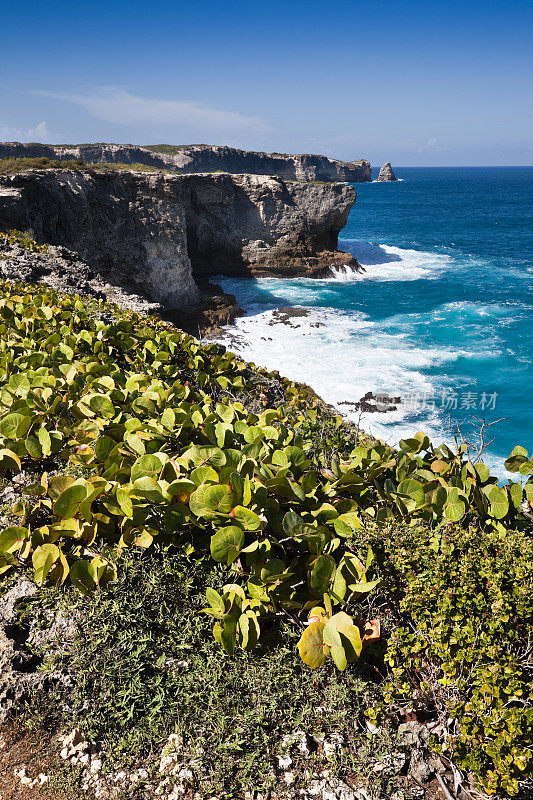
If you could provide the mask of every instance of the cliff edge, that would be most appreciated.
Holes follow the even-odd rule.
[[[312,276],[328,274],[330,265],[356,265],[352,256],[336,251],[339,232],[344,226],[356,196],[353,187],[340,184],[316,184],[285,181],[279,178],[254,175],[145,173],[130,171],[102,171],[82,169],[30,170],[0,177],[0,230],[16,229],[30,232],[37,242],[67,248],[71,264],[77,259],[91,271],[103,287],[133,292],[168,309],[177,308],[193,313],[205,303],[205,294],[217,295],[208,279],[215,274],[249,275]],[[59,273],[70,270],[58,262]]]
[[[371,166],[368,160],[341,161],[321,155],[303,154],[294,155],[248,151],[227,146],[205,145],[150,145],[143,147],[133,145],[109,144],[51,145],[33,143],[5,142],[0,144],[0,158],[27,158],[44,157],[61,160],[80,160],[87,164],[96,163],[114,163],[137,164],[184,173],[197,173],[223,171],[232,174],[276,175],[288,180],[365,182],[371,181]]]

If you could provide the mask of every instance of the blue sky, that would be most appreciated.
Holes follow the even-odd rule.
[[[176,2],[121,0],[52,1],[0,0],[0,140],[57,142],[209,143],[280,152],[317,152],[344,159],[368,157],[374,165],[390,159],[394,165],[506,165],[533,164],[532,40],[533,1],[447,0],[364,2],[343,0],[295,2]]]

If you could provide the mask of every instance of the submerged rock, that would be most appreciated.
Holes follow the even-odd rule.
[[[397,179],[393,170],[392,169],[390,162],[386,162],[381,168],[377,180],[380,181],[396,181]]]

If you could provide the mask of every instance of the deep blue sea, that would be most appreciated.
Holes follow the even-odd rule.
[[[244,358],[311,385],[324,399],[355,420],[360,416],[350,405],[369,391],[385,392],[403,398],[396,411],[361,416],[360,426],[392,444],[421,429],[435,441],[452,441],[456,425],[471,439],[482,418],[488,423],[487,439],[493,439],[484,459],[503,476],[503,461],[518,442],[533,451],[533,167],[500,168],[397,168],[398,182],[355,184],[358,198],[340,238],[339,248],[353,253],[364,267],[365,273],[339,272],[326,280],[296,279],[218,279],[227,291],[233,292],[247,313],[221,339]],[[274,310],[291,306],[303,307],[310,313],[281,322]]]

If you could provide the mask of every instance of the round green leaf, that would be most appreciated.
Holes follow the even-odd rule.
[[[133,517],[133,505],[130,497],[127,491],[121,488],[117,489],[116,498],[118,504],[125,517],[129,518]]]
[[[323,641],[323,632],[325,627],[325,623],[321,621],[315,621],[308,626],[304,632],[298,644],[298,649],[303,662],[312,669],[316,669],[323,666],[329,653],[329,646]]]
[[[33,435],[26,436],[25,445],[28,454],[32,459],[37,460],[43,458],[43,452],[41,444],[38,438]]]
[[[262,528],[262,522],[259,516],[251,510],[245,507],[238,505],[233,509],[231,514],[233,518],[241,524],[245,530],[252,531],[256,531]]]
[[[245,535],[243,530],[235,526],[229,526],[218,531],[211,537],[210,548],[211,555],[214,561],[229,565],[233,563],[239,555],[244,544]]]
[[[458,522],[464,515],[466,511],[465,503],[463,498],[459,496],[458,489],[454,486],[448,494],[446,504],[444,507],[444,513],[447,519],[451,521]]]
[[[45,427],[41,427],[37,432],[37,437],[41,445],[42,449],[43,456],[46,457],[51,454],[51,439],[50,435],[48,431]]]
[[[161,488],[156,480],[149,476],[143,476],[134,481],[133,486],[133,491],[135,495],[138,495],[152,502],[160,502],[163,498],[163,493]]]
[[[512,451],[510,455],[506,460],[504,464],[505,468],[510,472],[517,472],[520,468],[523,463],[527,461],[528,457],[528,451],[524,448],[520,446],[516,446]]]
[[[92,395],[89,400],[88,404],[90,409],[99,417],[105,419],[111,419],[115,416],[116,412],[113,404],[107,395]]]
[[[106,461],[111,451],[115,448],[116,444],[114,440],[107,436],[101,436],[97,441],[95,447],[95,453],[98,460],[102,462]]]
[[[224,452],[218,447],[202,446],[195,446],[187,450],[183,457],[189,459],[196,466],[200,466],[206,464],[213,466],[223,466],[226,462],[226,457]]]
[[[131,469],[131,480],[135,481],[140,478],[145,477],[150,477],[157,481],[163,467],[162,461],[155,455],[143,455],[136,460]]]
[[[0,532],[0,553],[5,554],[14,552],[20,548],[29,535],[29,532],[27,528],[13,526],[6,528]]]
[[[206,596],[207,600],[212,608],[218,613],[223,614],[225,610],[225,606],[224,601],[220,594],[215,590],[210,587],[206,587]]]
[[[399,485],[397,490],[399,494],[404,495],[413,500],[415,504],[415,508],[422,508],[425,504],[425,496],[424,489],[421,483],[415,479],[411,478],[402,481]]]
[[[235,496],[228,486],[219,484],[215,485],[201,485],[191,496],[189,502],[189,506],[192,513],[202,517],[211,517],[217,513],[229,514],[233,506],[235,500]]]
[[[323,632],[323,637],[324,641],[331,649],[331,655],[336,665],[339,670],[344,670],[349,662],[353,661],[359,657],[362,649],[362,643],[358,627],[354,624],[352,619],[344,612],[339,612],[329,619]]]
[[[85,486],[78,484],[73,484],[61,492],[53,504],[53,511],[54,515],[64,519],[74,517],[78,511],[81,504],[87,497],[87,490]]]
[[[313,563],[309,579],[310,587],[315,597],[322,598],[322,595],[328,591],[331,578],[336,568],[336,563],[333,557],[329,555],[320,555]]]
[[[490,476],[490,472],[487,466],[481,462],[474,465],[475,470],[479,478],[483,483],[487,481]]]
[[[520,474],[527,477],[533,473],[533,459],[525,461],[520,465],[519,470]]]
[[[15,440],[22,438],[27,432],[31,425],[31,417],[16,412],[6,414],[0,421],[0,432],[4,438]]]
[[[53,544],[47,543],[36,548],[32,555],[32,561],[35,571],[35,581],[38,585],[42,585],[54,564],[60,557],[60,552],[58,547]]]
[[[518,509],[521,505],[523,497],[523,490],[521,485],[516,483],[512,483],[509,487],[509,495],[514,507]]]
[[[239,617],[238,626],[240,637],[240,641],[241,645],[244,650],[251,650],[256,646],[260,635],[260,627],[256,616],[252,611],[248,611]]]
[[[491,485],[485,493],[490,504],[489,512],[492,517],[496,519],[503,519],[507,514],[509,510],[509,503],[508,498],[504,490],[495,485]]]
[[[97,589],[98,583],[98,569],[95,563],[84,560],[79,560],[73,564],[70,570],[70,577],[73,584],[82,594],[89,594]]]
[[[21,374],[11,375],[8,384],[9,389],[20,397],[26,396],[31,388],[30,383],[26,375]]]

